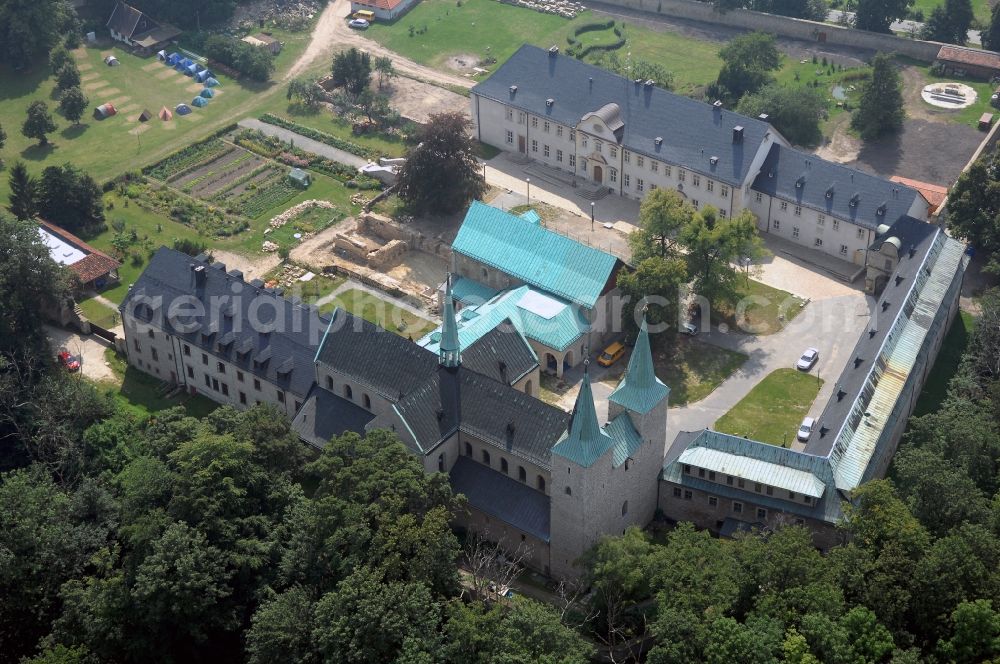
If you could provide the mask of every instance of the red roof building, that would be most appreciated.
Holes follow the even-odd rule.
[[[948,45],[940,47],[936,60],[944,69],[945,73],[950,75],[963,76],[985,79],[989,79],[1000,74],[1000,54],[991,51]]]
[[[948,193],[948,188],[943,186],[932,184],[898,176],[892,176],[889,180],[916,189],[927,202],[930,210],[934,212],[945,200]]]
[[[48,248],[52,259],[73,272],[85,288],[97,289],[111,282],[118,282],[117,271],[121,264],[113,258],[91,246],[73,234],[55,225],[43,220],[38,220],[39,232],[42,240]]]
[[[352,14],[357,11],[362,10],[372,11],[378,19],[389,21],[397,18],[403,14],[416,4],[418,0],[352,0],[351,5],[351,10]]]

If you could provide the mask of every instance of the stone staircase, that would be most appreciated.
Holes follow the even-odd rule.
[[[578,195],[587,200],[594,201],[600,200],[606,197],[609,192],[609,187],[602,185],[593,185],[590,187],[579,187],[577,193]]]

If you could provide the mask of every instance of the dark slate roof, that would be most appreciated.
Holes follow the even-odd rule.
[[[366,424],[373,419],[374,415],[351,401],[336,395],[314,384],[292,423],[292,427],[302,440],[322,449],[332,438],[349,431],[364,435]]]
[[[913,286],[915,274],[919,269],[934,242],[939,227],[910,217],[904,217],[897,221],[881,238],[899,237],[901,241],[900,259],[894,272],[881,294],[872,316],[872,324],[866,332],[862,334],[835,384],[834,392],[818,420],[820,427],[810,438],[804,451],[810,454],[822,456],[829,455],[836,440],[838,432],[850,413],[855,400],[864,385],[872,364],[903,305],[907,291]],[[845,394],[838,400],[838,393],[841,389]],[[854,359],[859,358],[863,361],[856,366]],[[911,246],[914,253],[910,257]]]
[[[394,333],[337,308],[334,312],[316,357],[316,361],[369,386],[393,401],[411,392],[425,382],[437,365],[437,355]]]
[[[463,365],[475,372],[506,384],[512,384],[539,365],[537,356],[526,340],[508,319],[481,337],[467,349],[463,349],[461,358]]]
[[[159,27],[157,23],[147,16],[141,11],[123,2],[119,1],[116,5],[106,25],[110,29],[131,39],[135,35],[146,33]]]
[[[543,493],[466,457],[460,457],[450,471],[451,485],[454,493],[466,495],[469,506],[488,515],[501,519],[520,531],[547,542],[550,538],[550,498]]]
[[[329,322],[315,308],[293,302],[274,291],[247,284],[239,272],[227,273],[224,264],[208,262],[162,246],[154,255],[125,298],[120,308],[180,338],[194,348],[226,360],[246,372],[262,378],[297,395],[306,396],[314,382],[313,361],[316,347]],[[177,317],[170,319],[167,315],[174,303],[200,304],[204,314],[198,317]],[[250,325],[251,320],[261,321],[261,326]]]
[[[623,123],[621,144],[631,150],[702,173],[735,186],[740,186],[746,178],[753,159],[768,132],[777,137],[777,132],[767,123],[651,86],[636,83],[618,75],[565,55],[551,55],[547,50],[525,44],[487,79],[473,88],[472,92],[541,117],[548,117],[561,124],[573,127],[588,113],[613,116],[606,104],[616,103]],[[734,144],[733,129],[738,126],[743,127],[743,141]],[[662,145],[655,146],[656,137],[662,138]],[[512,84],[517,86],[516,94],[509,91]],[[714,166],[709,160],[713,157],[719,158]]]
[[[417,444],[424,453],[459,429],[490,443],[516,457],[522,458],[544,467],[550,464],[552,447],[566,430],[569,418],[567,413],[502,383],[476,373],[463,366],[454,371],[441,367],[418,388],[409,393],[394,408],[416,440]]]
[[[883,224],[890,224],[908,213],[913,202],[919,194],[916,190],[901,184],[818,158],[814,155],[778,145],[773,145],[752,186],[753,190],[798,204],[873,230]],[[880,215],[877,210],[884,205],[884,212]],[[857,205],[851,205],[856,196]]]

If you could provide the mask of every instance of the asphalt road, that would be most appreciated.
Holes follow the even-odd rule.
[[[889,28],[894,32],[901,32],[907,34],[919,34],[924,24],[922,23],[910,20],[894,21]],[[840,24],[842,15],[846,13],[839,10],[830,10],[827,16],[829,22]],[[968,40],[970,44],[981,45],[980,31],[976,30],[968,30]],[[854,17],[854,12],[846,12],[849,21],[853,21]]]

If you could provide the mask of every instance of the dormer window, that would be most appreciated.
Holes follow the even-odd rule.
[[[850,200],[849,205],[853,208],[858,206],[860,200],[860,196],[859,194],[855,194]]]
[[[824,196],[828,199],[832,199],[834,194],[834,189],[835,188],[832,187],[828,188]]]
[[[805,181],[805,177],[804,176],[800,176],[797,180],[795,184],[796,189],[801,189],[804,185]]]

